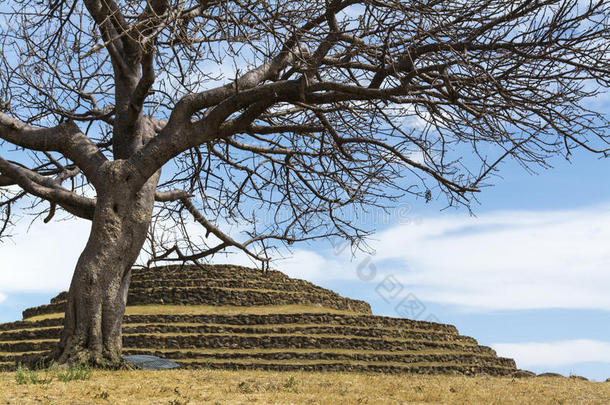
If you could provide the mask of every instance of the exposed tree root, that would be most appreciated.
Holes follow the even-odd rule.
[[[113,355],[95,350],[75,346],[70,349],[69,352],[65,352],[58,356],[56,352],[42,355],[40,354],[31,355],[23,358],[20,362],[22,365],[30,369],[45,369],[55,365],[61,368],[68,368],[76,366],[85,366],[98,369],[111,370],[132,370],[136,368],[130,363],[124,360],[121,356]]]

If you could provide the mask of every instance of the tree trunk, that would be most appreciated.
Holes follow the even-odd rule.
[[[121,332],[131,274],[131,269],[143,246],[151,220],[154,201],[154,193],[159,177],[159,172],[146,182],[142,189],[137,192],[131,192],[128,184],[130,176],[120,160],[108,165],[105,169],[106,184],[98,193],[96,209],[88,242],[77,263],[69,291],[63,331],[60,342],[52,357],[58,364],[89,364],[94,366],[115,367],[122,365],[121,355],[122,343]]]

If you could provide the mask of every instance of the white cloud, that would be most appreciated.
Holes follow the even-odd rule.
[[[425,220],[422,226],[398,226],[379,235],[379,241],[375,246],[378,258],[395,260],[408,264],[408,271],[400,271],[405,266],[395,266],[394,270],[401,281],[417,290],[422,299],[470,307],[494,309],[575,308],[593,308],[610,310],[610,298],[606,290],[610,282],[610,255],[607,249],[607,242],[610,238],[610,228],[602,225],[610,222],[610,207],[598,207],[584,210],[536,212],[501,212],[482,215],[478,218],[464,218],[450,217]]]
[[[284,260],[278,261],[276,267],[280,269],[290,277],[308,280],[315,280],[320,281],[337,274],[336,270],[339,264],[331,258],[326,258],[315,252],[307,250],[295,250],[292,256]]]
[[[492,348],[501,356],[515,359],[519,367],[523,368],[545,366],[556,366],[586,362],[599,362],[610,363],[610,342],[582,339],[543,343],[537,343],[533,342],[521,343],[503,343],[493,344]]]
[[[7,296],[1,293],[0,294],[0,303],[1,303],[6,300]]]
[[[0,191],[3,191],[9,194],[13,194],[14,195],[18,194],[23,190],[17,185],[11,185],[7,186],[4,186]]]
[[[387,274],[392,274],[409,290],[425,301],[436,302],[478,310],[564,308],[582,308],[610,310],[610,296],[606,293],[610,281],[610,254],[607,248],[610,232],[610,207],[603,206],[567,211],[521,211],[488,213],[475,218],[455,215],[424,219],[421,225],[406,224],[398,225],[376,235],[371,245],[377,251],[372,261],[378,269],[377,283]],[[304,260],[281,268],[293,272],[292,266],[307,267],[314,281],[334,278],[357,280],[356,269],[358,261],[352,262],[345,258],[333,256],[330,251],[323,255],[310,256],[300,253]]]
[[[15,236],[10,240],[4,240],[0,245],[0,288],[3,292],[16,291],[57,291],[67,289],[77,260],[85,245],[88,237],[90,223],[86,221],[60,221],[47,224],[34,223],[28,232],[25,218],[13,232]]]

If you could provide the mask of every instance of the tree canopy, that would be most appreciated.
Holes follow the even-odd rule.
[[[0,139],[31,152],[16,161],[0,160],[0,185],[17,184],[21,190],[2,199],[6,219],[11,205],[25,193],[49,201],[53,215],[56,205],[77,216],[92,219],[96,201],[85,184],[96,186],[96,168],[111,159],[124,159],[143,180],[171,161],[158,190],[181,190],[197,199],[186,206],[212,234],[222,235],[222,245],[248,245],[271,238],[289,242],[334,234],[356,241],[367,232],[349,221],[349,206],[383,204],[407,192],[424,198],[443,193],[451,204],[467,204],[503,158],[512,157],[529,167],[578,146],[606,154],[608,119],[587,107],[584,101],[610,86],[608,4],[602,1],[353,1],[103,1],[12,1],[2,6],[6,23],[2,30]],[[251,224],[249,242],[236,242],[213,225],[220,217]],[[256,224],[252,216],[252,200],[257,210],[278,213],[264,224]],[[136,120],[151,128],[151,140],[138,133]],[[157,201],[171,201],[183,195],[172,191],[157,196]],[[165,215],[180,220],[178,211],[166,206]],[[199,256],[219,246],[211,246],[198,250]],[[133,152],[132,143],[144,145]]]

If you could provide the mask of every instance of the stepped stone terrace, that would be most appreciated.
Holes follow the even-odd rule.
[[[517,372],[514,360],[496,356],[494,349],[479,345],[475,339],[460,335],[454,326],[429,322],[372,315],[369,303],[347,298],[303,280],[293,279],[278,271],[263,272],[249,268],[227,265],[205,265],[201,266],[171,266],[134,270],[123,327],[123,355],[150,354],[175,361],[185,368],[202,368],[369,372],[476,375],[512,375]],[[67,296],[65,292],[52,299],[50,304],[24,310],[22,321],[0,324],[0,370],[14,370],[18,363],[32,355],[43,354],[53,349],[60,336]]]

